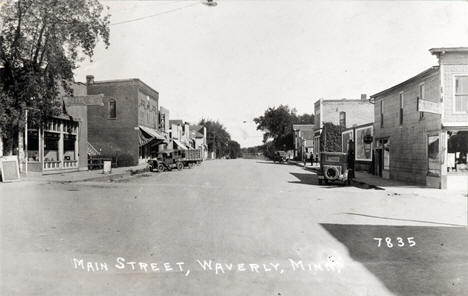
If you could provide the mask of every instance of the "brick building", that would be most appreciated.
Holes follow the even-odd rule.
[[[434,48],[429,51],[438,58],[439,65],[432,67],[401,83],[371,96],[374,103],[374,116],[375,173],[385,178],[408,181],[437,188],[454,188],[458,186],[466,187],[468,172],[466,157],[468,149],[468,48]]]
[[[315,118],[314,129],[314,141],[313,148],[314,154],[317,158],[320,151],[320,136],[324,123],[331,123],[342,126],[344,129],[359,125],[366,124],[374,121],[374,114],[373,105],[368,100],[366,95],[362,94],[360,100],[350,100],[346,99],[336,100],[327,100],[321,99],[316,101],[314,105],[314,114]]]
[[[130,79],[103,81],[95,81],[93,75],[87,75],[86,80],[88,94],[103,94],[103,106],[90,106],[87,113],[88,117],[88,142],[104,155],[112,156],[122,160],[119,165],[134,165],[142,163],[153,154],[162,148],[166,139],[160,129],[159,104],[159,93],[139,79]]]

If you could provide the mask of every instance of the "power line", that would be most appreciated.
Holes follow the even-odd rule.
[[[154,14],[146,16],[136,18],[110,24],[111,26],[116,25],[124,24],[142,20],[149,18],[152,18],[161,15],[170,13],[176,11],[191,7],[192,6],[197,5],[199,4],[198,0],[197,2],[193,3],[192,4],[176,8],[164,11]]]

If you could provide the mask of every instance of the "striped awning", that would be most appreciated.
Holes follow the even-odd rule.
[[[146,127],[140,125],[139,127],[138,140],[140,146],[143,146],[149,143],[154,140],[159,141],[163,143],[167,143],[167,141],[164,135],[160,132],[154,129]]]
[[[189,150],[190,148],[183,143],[178,140],[174,139],[173,140],[177,145],[180,149],[185,150]]]

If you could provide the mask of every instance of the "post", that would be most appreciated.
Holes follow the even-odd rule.
[[[0,157],[3,157],[3,138],[1,128],[0,131]]]
[[[25,109],[25,126],[24,130],[25,136],[25,148],[24,146],[25,152],[25,175],[27,175],[28,171],[28,109]]]

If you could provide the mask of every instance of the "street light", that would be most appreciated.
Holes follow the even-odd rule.
[[[211,7],[217,6],[217,2],[216,2],[213,0],[204,0],[206,1],[202,1],[202,4],[209,6],[213,6]]]

